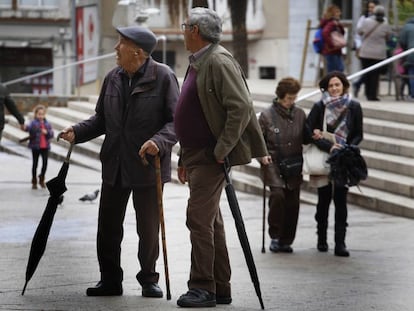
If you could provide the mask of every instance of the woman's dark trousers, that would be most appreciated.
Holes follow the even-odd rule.
[[[330,183],[326,186],[318,188],[318,197],[317,210],[315,215],[315,219],[317,223],[318,242],[326,242],[327,235],[329,208],[332,198],[335,206],[335,242],[336,246],[342,245],[345,246],[345,241],[347,222],[347,198],[348,188],[346,187],[334,186]]]

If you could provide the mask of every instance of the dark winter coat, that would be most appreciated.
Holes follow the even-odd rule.
[[[361,107],[360,103],[352,99],[348,107],[347,118],[347,126],[349,130],[346,142],[346,144],[351,145],[358,145],[362,141],[363,137],[363,116]],[[313,106],[307,118],[307,127],[311,132],[315,129],[323,130],[323,123],[325,111],[325,107],[322,101],[317,101]],[[324,139],[320,139],[313,142],[321,149],[329,153],[333,143],[328,140]],[[335,129],[333,129],[328,126],[327,129],[328,132],[333,133]]]
[[[266,186],[279,187],[287,187],[290,189],[298,188],[302,182],[302,175],[292,177],[285,181],[281,176],[278,163],[281,159],[297,156],[302,157],[302,144],[307,144],[310,140],[308,131],[305,126],[306,116],[304,110],[294,105],[289,112],[275,101],[271,106],[262,112],[259,117],[259,121],[265,140],[267,149],[272,159],[272,164],[266,166],[262,166],[262,170],[265,170],[266,182]],[[276,116],[272,116],[272,109],[276,112]]]
[[[127,74],[122,68],[118,67],[109,72],[105,78],[95,110],[96,114],[89,119],[79,123],[73,127],[77,143],[81,143],[105,134],[105,139],[101,148],[100,157],[102,164],[102,177],[104,182],[114,186],[119,174],[123,187],[130,187],[151,186],[155,185],[155,171],[152,157],[147,156],[150,165],[144,166],[138,153],[143,143],[149,139],[153,140],[157,145],[160,151],[162,182],[171,181],[171,149],[177,141],[173,124],[175,108],[179,94],[179,86],[175,75],[168,66],[156,62],[150,57],[144,73],[134,82],[130,96],[123,90],[129,85],[122,85],[122,76]]]

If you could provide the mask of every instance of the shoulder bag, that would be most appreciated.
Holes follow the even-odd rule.
[[[330,172],[330,166],[327,162],[330,153],[325,152],[317,147],[315,144],[311,143],[304,146],[303,157],[303,174],[312,175],[328,175]],[[323,124],[323,130],[322,134],[324,138],[334,143],[336,142],[335,135],[331,133],[327,132],[326,115],[326,108],[325,108]]]

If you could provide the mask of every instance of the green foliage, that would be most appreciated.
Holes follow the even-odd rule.
[[[397,3],[398,16],[398,20],[400,25],[405,23],[409,18],[414,17],[414,0],[399,0]]]

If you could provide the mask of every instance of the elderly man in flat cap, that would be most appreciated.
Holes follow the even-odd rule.
[[[97,249],[100,272],[100,280],[95,287],[89,287],[85,293],[89,296],[109,296],[122,295],[123,271],[120,264],[121,243],[123,236],[123,222],[128,201],[131,193],[136,216],[137,232],[139,238],[138,257],[141,268],[136,277],[142,288],[142,296],[158,298],[164,295],[158,284],[159,274],[155,271],[156,261],[159,255],[159,214],[157,204],[156,181],[154,165],[154,156],[159,153],[161,161],[162,183],[171,181],[171,151],[176,139],[173,122],[176,103],[179,95],[179,87],[176,77],[170,68],[153,60],[150,56],[156,46],[157,40],[154,34],[147,28],[136,26],[116,28],[120,38],[115,46],[117,67],[110,71],[105,78],[97,103],[94,115],[88,119],[65,129],[61,134],[62,138],[72,143],[82,143],[105,134],[105,138],[101,150],[100,157],[102,164],[102,181],[98,220]],[[149,165],[143,165],[143,157],[150,161]]]

